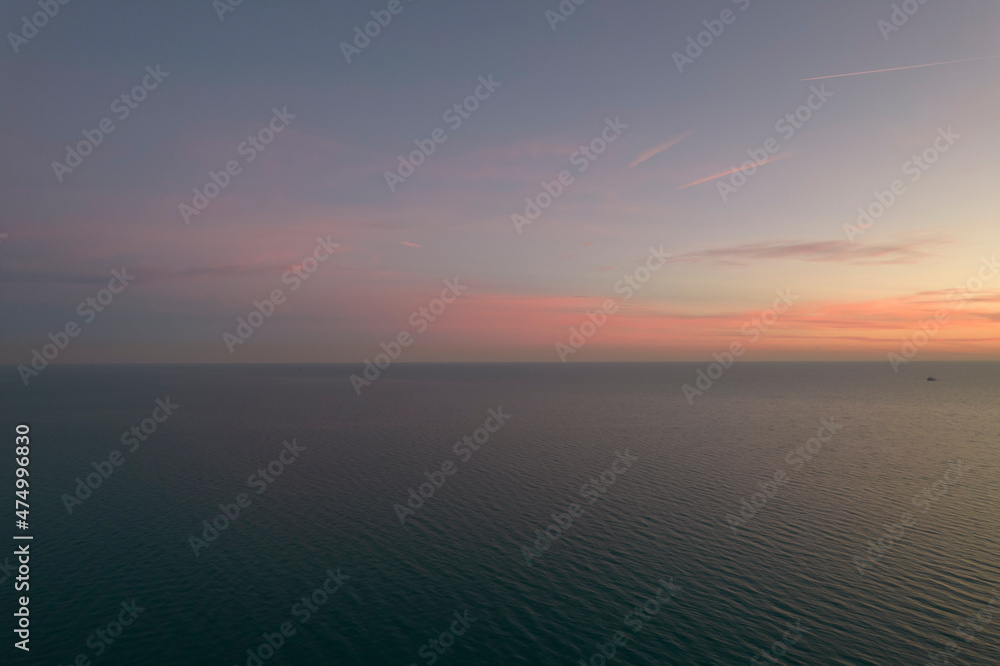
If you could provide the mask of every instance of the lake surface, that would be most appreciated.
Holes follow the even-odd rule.
[[[952,644],[951,664],[1000,664],[1000,363],[912,363],[896,375],[887,363],[737,363],[689,404],[682,390],[706,364],[394,365],[358,396],[347,379],[359,366],[210,366],[50,367],[26,389],[9,366],[2,375],[3,425],[11,446],[18,421],[31,426],[31,654],[27,663],[70,664],[82,653],[94,664],[356,664],[361,665],[650,664],[926,664]],[[0,596],[7,609],[15,604],[9,580]],[[0,465],[9,482],[13,463],[9,454]],[[98,488],[84,488],[103,469]]]

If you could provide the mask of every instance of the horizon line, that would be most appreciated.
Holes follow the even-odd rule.
[[[308,365],[312,366],[333,365],[354,366],[363,365],[367,362],[363,361],[257,361],[235,362],[195,362],[189,361],[167,362],[87,362],[52,364],[48,367],[105,367],[128,366],[223,366],[227,367],[248,366],[269,366]],[[632,361],[574,361],[570,363],[559,361],[396,361],[386,368],[394,366],[441,365],[575,365],[618,364],[705,364],[705,359],[700,360],[678,360],[668,361],[654,360]],[[876,364],[889,363],[884,359],[815,359],[811,360],[793,359],[783,360],[740,360],[733,364],[796,363],[869,363]],[[910,363],[1000,363],[1000,357],[989,359],[941,359],[911,360]],[[0,363],[0,368],[16,368],[22,364]]]

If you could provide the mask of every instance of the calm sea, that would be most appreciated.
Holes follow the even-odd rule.
[[[376,665],[639,664],[1000,664],[1000,363],[913,363],[895,375],[888,363],[796,364],[736,364],[689,404],[681,388],[696,381],[697,364],[394,365],[358,396],[347,379],[359,366],[206,366],[50,367],[26,389],[10,366],[3,372],[3,492],[12,500],[14,425],[22,421],[31,427],[31,655],[13,649],[13,582],[3,570],[4,663],[71,664],[81,655],[90,663],[164,666],[214,664]]]

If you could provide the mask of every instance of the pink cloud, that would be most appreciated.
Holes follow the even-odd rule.
[[[678,144],[692,134],[693,130],[675,136],[664,142],[642,152],[626,168],[631,169],[640,164]]]
[[[678,190],[688,188],[700,184],[711,181],[740,172],[749,170],[775,162],[790,156],[793,152],[786,152],[767,158],[763,162],[755,163],[750,166],[733,168],[689,183],[688,184],[677,187]]]

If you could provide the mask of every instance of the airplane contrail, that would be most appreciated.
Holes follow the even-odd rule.
[[[791,151],[770,157],[759,163],[756,162],[750,166],[734,168],[678,187],[677,189],[683,189],[714,180],[733,174],[769,164],[792,155]]]
[[[917,68],[929,67],[966,62],[988,59],[1000,58],[1000,54],[999,55],[987,56],[948,61],[926,64],[867,71],[858,72],[833,75],[799,79],[802,81],[810,81],[851,76],[903,70]]]
[[[694,130],[685,132],[672,138],[667,141],[645,151],[638,156],[626,168],[630,169],[644,162],[654,156],[670,148],[679,143],[690,135]]]

